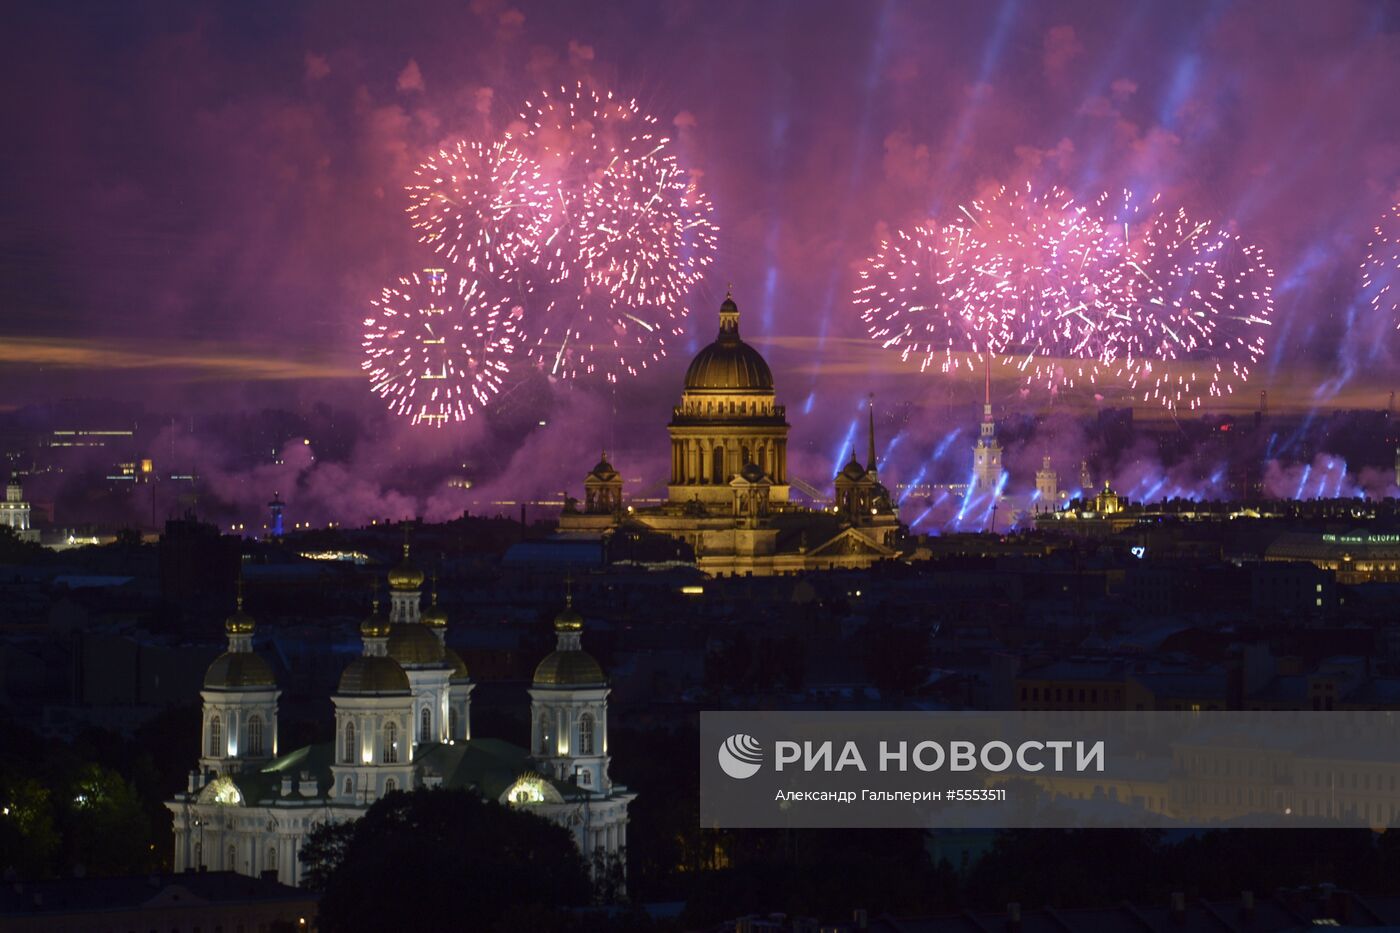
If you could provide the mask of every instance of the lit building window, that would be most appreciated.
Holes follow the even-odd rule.
[[[384,730],[384,744],[383,759],[385,763],[393,764],[398,762],[397,737],[397,728],[394,722],[385,723]]]
[[[260,716],[254,715],[248,719],[248,754],[252,756],[261,756],[263,752],[263,724]]]
[[[579,721],[579,755],[594,755],[594,719],[592,715],[584,712]]]

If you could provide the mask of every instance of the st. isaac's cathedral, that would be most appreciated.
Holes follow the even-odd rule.
[[[309,833],[318,825],[359,819],[376,800],[394,791],[421,788],[470,788],[491,800],[527,810],[567,828],[586,859],[597,867],[620,858],[625,847],[629,804],[636,796],[609,778],[608,681],[598,662],[581,647],[584,621],[569,597],[554,623],[557,647],[537,665],[529,691],[532,732],[530,749],[471,734],[470,703],[474,684],[461,657],[445,644],[447,618],[434,599],[425,611],[422,604],[423,573],[412,565],[405,545],[403,563],[389,572],[390,610],[386,617],[378,605],[360,627],[363,652],[344,669],[333,699],[335,740],[283,752],[278,743],[278,688],[270,665],[253,650],[255,623],[241,603],[225,623],[228,650],[213,661],[204,677],[199,766],[190,772],[187,790],[166,803],[174,818],[174,867],[233,871],[253,876],[272,871],[282,883],[298,885],[304,873],[298,855]]]
[[[621,476],[605,456],[585,478],[583,507],[571,499],[559,520],[560,537],[603,537],[630,521],[686,542],[693,548],[697,567],[713,575],[769,575],[819,569],[861,568],[896,556],[900,528],[896,509],[878,477],[872,409],[865,466],[857,460],[856,450],[834,478],[835,504],[831,510],[807,508],[790,501],[787,447],[789,427],[784,406],[777,404],[772,372],[762,355],[740,338],[738,308],[731,295],[720,305],[718,338],[695,356],[687,371],[680,401],[669,424],[670,466],[666,501],[658,506],[628,508],[623,500]]]

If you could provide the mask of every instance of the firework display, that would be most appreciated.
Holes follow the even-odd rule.
[[[995,335],[982,331],[988,320],[972,313],[961,262],[968,245],[967,231],[956,225],[945,226],[917,225],[909,232],[900,229],[882,240],[877,251],[858,271],[860,280],[853,295],[870,337],[888,349],[897,350],[905,361],[917,359],[922,372],[933,366],[946,373],[979,360],[990,349]]]
[[[1396,316],[1400,308],[1400,292],[1392,288],[1400,267],[1400,203],[1396,203],[1387,211],[1373,229],[1372,237],[1368,245],[1366,258],[1362,265],[1362,277],[1363,293],[1370,295],[1370,302],[1375,311],[1386,314],[1396,321],[1396,326],[1400,329],[1400,319]]]
[[[498,394],[514,348],[515,314],[504,299],[488,296],[479,279],[452,277],[440,268],[401,278],[396,287],[385,287],[380,297],[371,302],[375,312],[364,321],[362,369],[369,375],[372,390],[387,402],[391,411],[418,424],[440,427],[448,422],[463,422]]]
[[[1258,247],[1243,243],[1238,236],[1208,222],[1193,222],[1182,209],[1174,212],[1141,211],[1136,227],[1129,220],[1110,226],[1129,272],[1121,298],[1122,317],[1112,335],[1128,363],[1125,367],[1129,385],[1142,402],[1156,402],[1169,409],[1197,409],[1206,397],[1224,397],[1249,378],[1251,367],[1263,357],[1265,329],[1271,325],[1273,270],[1266,264]]]
[[[420,242],[429,246],[445,260],[464,264],[472,273],[509,279],[523,253],[534,245],[551,206],[549,190],[540,183],[540,168],[504,142],[490,145],[462,140],[450,149],[442,149],[414,170],[419,182],[407,188],[411,201],[408,212]]]
[[[712,204],[672,153],[656,119],[631,102],[577,84],[531,101],[503,139],[490,143],[462,140],[435,153],[417,168],[407,211],[420,242],[467,275],[455,290],[466,319],[486,318],[506,338],[474,350],[471,390],[451,392],[424,379],[431,367],[417,357],[430,352],[446,353],[449,373],[456,356],[416,328],[435,318],[419,307],[417,322],[406,324],[405,297],[387,289],[366,344],[373,389],[418,424],[458,420],[487,402],[497,385],[480,367],[498,374],[510,353],[526,356],[550,377],[616,379],[639,372],[664,356],[668,338],[682,333],[687,295],[715,255],[716,232]],[[510,305],[481,303],[487,292]]]
[[[1038,383],[1053,391],[1061,387],[1071,388],[1081,379],[1096,383],[1100,368],[1114,363],[1116,346],[1112,337],[1121,269],[1098,220],[1058,186],[1039,191],[1029,184],[999,190],[985,201],[975,200],[961,209],[966,219],[969,246],[961,263],[973,315],[986,322],[983,328],[997,335],[991,352],[1007,355],[1029,383]]]
[[[537,163],[552,194],[521,288],[527,315],[527,352],[551,375],[568,378],[597,375],[609,381],[635,374],[665,355],[667,337],[679,335],[688,310],[684,298],[714,256],[717,240],[711,204],[668,149],[670,140],[660,134],[655,117],[642,113],[634,101],[624,101],[577,85],[543,97],[522,114],[523,127],[509,141]]]
[[[960,207],[958,221],[943,228],[930,223],[886,237],[860,270],[853,298],[872,340],[946,373],[990,355],[1020,372],[1026,383],[1051,390],[1115,383],[1143,402],[1155,402],[1170,410],[1198,408],[1207,397],[1230,395],[1264,353],[1264,333],[1272,318],[1272,272],[1258,249],[1216,225],[1192,222],[1183,211],[1164,212],[1157,201],[1104,195],[1092,209],[1080,206],[1061,188],[1038,190],[1026,183]]]

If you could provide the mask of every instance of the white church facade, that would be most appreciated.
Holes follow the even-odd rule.
[[[362,652],[343,672],[333,698],[335,740],[281,753],[276,722],[280,694],[270,665],[253,650],[254,620],[239,606],[225,624],[229,649],[211,664],[204,681],[202,732],[198,768],[190,773],[186,791],[166,803],[174,818],[174,869],[230,870],[252,876],[274,871],[279,881],[296,886],[304,876],[298,853],[317,825],[355,820],[385,794],[418,788],[467,788],[507,805],[523,808],[567,828],[586,859],[621,857],[625,848],[628,808],[635,795],[609,778],[607,699],[610,687],[598,662],[581,648],[583,619],[569,603],[555,621],[557,648],[537,666],[530,689],[532,738],[528,751],[500,740],[472,737],[470,723],[472,680],[460,656],[445,644],[447,619],[434,598],[425,612],[422,607],[423,574],[410,564],[406,545],[403,563],[390,572],[390,612],[386,618],[378,609],[360,625]]]

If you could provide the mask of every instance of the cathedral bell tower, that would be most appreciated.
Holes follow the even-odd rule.
[[[582,616],[573,608],[571,593],[566,599],[566,606],[554,620],[557,648],[537,666],[530,689],[532,724],[531,757],[540,772],[558,781],[573,781],[579,788],[606,795],[611,787],[607,738],[607,699],[610,689],[599,663],[581,648]]]
[[[202,773],[225,775],[262,764],[277,755],[277,720],[279,692],[272,670],[265,660],[253,651],[254,619],[243,610],[242,582],[240,578],[235,612],[224,621],[229,648],[211,664],[206,674],[201,695],[203,702],[203,743],[200,767]]]

